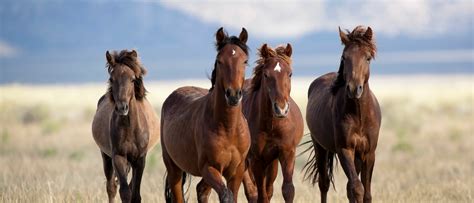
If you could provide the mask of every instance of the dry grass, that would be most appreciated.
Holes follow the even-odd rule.
[[[371,85],[382,106],[383,116],[383,124],[377,152],[377,157],[373,181],[373,197],[375,202],[472,202],[474,185],[473,111],[474,81],[472,76],[428,76],[398,77],[372,76]],[[91,136],[90,125],[97,100],[106,89],[105,84],[100,84],[69,86],[30,86],[16,85],[0,86],[0,202],[102,202],[106,201],[105,183],[99,151]],[[164,167],[161,160],[161,149],[158,145],[148,157],[142,185],[142,197],[145,202],[163,202],[163,183]],[[178,81],[145,83],[150,92],[148,97],[158,112],[162,102],[171,91],[180,85],[197,85],[209,88],[209,81]],[[306,161],[306,154],[297,159],[297,165],[294,177],[296,190],[296,202],[314,202],[319,199],[319,189],[302,180],[301,168]],[[346,202],[345,186],[347,181],[339,165],[336,174],[336,191],[331,189],[329,195],[330,202]],[[304,112],[306,104],[306,92],[311,79],[307,78],[293,80],[293,96]],[[276,180],[274,202],[283,202],[280,190],[281,176]],[[195,185],[200,178],[195,177],[190,188],[190,202],[196,202]],[[242,188],[239,201],[244,201]],[[218,201],[214,192],[211,200]]]

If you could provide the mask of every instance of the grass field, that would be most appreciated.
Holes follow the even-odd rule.
[[[377,96],[382,106],[383,117],[372,187],[374,202],[474,202],[474,111],[474,76],[385,76],[373,75],[371,79],[371,88]],[[97,99],[106,91],[106,83],[101,84],[32,86],[28,85],[12,85],[0,86],[0,202],[105,202],[107,197],[105,189],[105,183],[99,151],[92,138],[90,125],[95,111]],[[144,202],[164,202],[163,191],[165,169],[162,162],[160,145],[147,156],[147,163],[142,184],[142,198]],[[144,82],[149,92],[149,98],[158,114],[162,103],[169,93],[179,86],[190,85],[209,87],[210,81],[189,81],[169,82]],[[298,157],[294,176],[296,191],[296,202],[319,202],[319,189],[302,180],[302,169],[308,154]],[[346,202],[346,179],[339,165],[335,174],[335,190],[331,188],[329,194],[329,202]],[[292,95],[299,105],[305,114],[307,88],[313,79],[307,78],[293,79]],[[283,202],[280,189],[282,176],[277,178],[273,202]],[[190,202],[196,202],[195,185],[201,178],[195,177],[192,181],[189,196]],[[239,202],[244,202],[243,187],[241,189]],[[216,194],[212,193],[212,201],[217,202]]]

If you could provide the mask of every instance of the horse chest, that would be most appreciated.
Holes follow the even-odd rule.
[[[123,133],[117,134],[113,136],[113,140],[115,140],[114,150],[112,150],[116,153],[126,155],[129,157],[132,157],[137,158],[143,156],[143,154],[147,151],[148,137],[148,133],[144,132],[130,132],[128,133]]]

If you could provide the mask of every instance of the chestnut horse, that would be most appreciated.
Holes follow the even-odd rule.
[[[109,201],[113,203],[117,187],[116,178],[117,176],[120,184],[120,196],[123,202],[141,202],[140,187],[147,152],[151,150],[159,140],[159,122],[157,116],[152,107],[145,97],[146,91],[143,84],[143,76],[146,71],[139,61],[137,53],[135,50],[130,51],[124,50],[119,53],[115,52],[111,54],[107,51],[106,54],[108,71],[110,76],[109,81],[109,87],[107,93],[100,98],[95,116],[92,125],[92,130],[94,139],[101,151],[103,162],[104,171],[107,181],[106,185]],[[130,185],[126,182],[130,166],[133,170],[132,179]]]
[[[198,202],[207,202],[212,187],[218,193],[220,202],[237,202],[238,193],[246,166],[246,158],[250,145],[250,136],[248,126],[242,111],[241,103],[245,72],[248,58],[247,32],[243,27],[239,37],[228,36],[221,27],[216,34],[216,42],[217,54],[211,79],[212,85],[210,90],[191,86],[178,88],[165,100],[162,109],[161,125],[162,125],[161,137],[163,160],[167,170],[165,197],[167,202],[176,202],[180,203],[184,201],[182,186],[184,182],[183,178],[188,173],[194,176],[201,176],[202,179],[197,186]],[[222,179],[226,179],[227,187]]]
[[[371,27],[358,26],[351,32],[345,33],[339,29],[340,39],[345,46],[342,55],[339,69],[337,73],[329,73],[322,76],[313,81],[309,88],[306,119],[311,135],[313,147],[312,160],[307,163],[306,175],[311,176],[313,185],[318,182],[321,194],[321,202],[326,202],[327,194],[330,184],[333,180],[333,169],[334,155],[336,154],[348,179],[347,188],[347,195],[350,202],[371,202],[371,182],[375,159],[375,154],[381,121],[381,111],[377,99],[370,89],[368,83],[370,72],[369,66],[376,53],[376,47]]]
[[[246,81],[246,87],[244,92],[243,105],[244,114],[248,121],[251,134],[252,142],[248,158],[251,166],[249,172],[251,178],[245,177],[244,182],[247,197],[249,201],[255,201],[256,196],[254,186],[249,185],[251,180],[255,181],[258,189],[258,202],[269,202],[273,195],[273,183],[277,177],[278,169],[278,162],[280,162],[283,176],[283,182],[282,191],[285,202],[293,202],[295,191],[292,178],[294,169],[296,148],[301,140],[304,129],[304,122],[300,110],[294,100],[290,97],[292,69],[291,62],[292,48],[290,44],[285,47],[281,46],[273,50],[265,44],[259,49],[260,57],[257,61],[257,65],[254,69],[253,78]]]

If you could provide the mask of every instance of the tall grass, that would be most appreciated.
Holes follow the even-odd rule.
[[[371,81],[371,87],[381,103],[383,117],[372,187],[374,202],[472,202],[474,185],[473,109],[474,81],[472,76],[438,76],[390,77],[373,75]],[[73,86],[32,86],[14,85],[0,86],[0,202],[104,202],[107,197],[100,153],[92,138],[90,126],[98,98],[106,91],[105,83]],[[142,186],[142,197],[145,202],[163,202],[163,179],[165,168],[162,162],[161,149],[159,145],[148,156]],[[158,113],[164,100],[177,86],[190,85],[209,87],[209,81],[144,82],[149,92],[148,98]],[[301,170],[307,158],[308,153],[298,157],[294,178],[296,190],[296,202],[314,202],[319,199],[319,189],[302,180]],[[307,88],[312,79],[308,78],[293,79],[292,96],[298,103],[303,113],[305,113]],[[336,190],[330,189],[329,202],[346,202],[346,179],[342,170],[337,168],[335,175]],[[282,179],[279,175],[275,184],[274,202],[284,202],[280,191]],[[190,194],[190,202],[196,202],[195,186],[201,178],[193,178]],[[213,192],[211,196],[213,202],[217,202],[217,195]],[[239,201],[245,200],[242,188]]]

